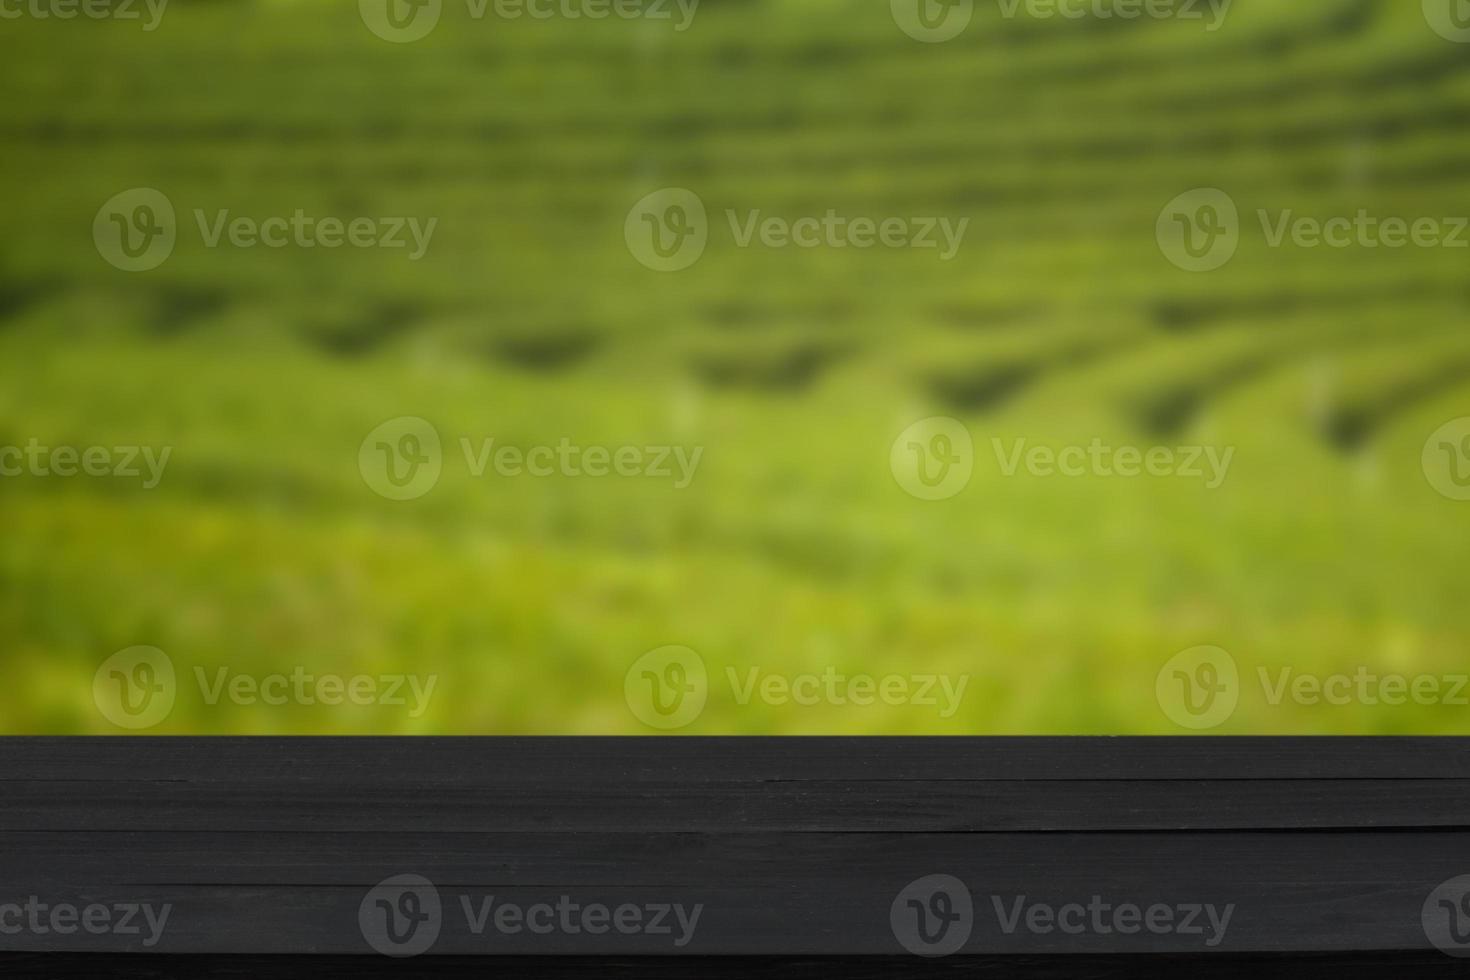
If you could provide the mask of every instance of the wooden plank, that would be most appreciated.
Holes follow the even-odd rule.
[[[482,956],[424,956],[408,963],[376,956],[312,955],[308,956],[0,954],[0,975],[12,978],[146,980],[206,980],[217,977],[238,980],[371,980],[411,976],[432,980],[485,980],[488,975],[534,980],[780,980],[1010,980],[1150,980],[1156,978],[1203,980],[1348,980],[1381,980],[1386,977],[1420,980],[1464,980],[1464,963],[1435,953],[1369,953],[1285,955],[1204,955],[1170,954],[1139,956],[959,956],[937,959],[910,957],[701,957],[694,963],[673,957],[498,957],[490,966]]]
[[[1130,834],[384,834],[74,833],[0,833],[0,877],[12,902],[34,892],[43,902],[173,904],[163,948],[179,951],[362,952],[357,912],[369,889],[390,876],[414,873],[434,883],[443,903],[443,932],[434,948],[449,953],[522,953],[891,954],[903,951],[889,925],[893,902],[910,882],[934,873],[954,876],[973,894],[975,928],[966,952],[1124,953],[1197,950],[1204,945],[1225,951],[1420,949],[1430,945],[1420,924],[1420,908],[1437,884],[1470,867],[1470,836],[1454,832],[1319,834],[1208,833]],[[621,935],[559,930],[551,935],[475,933],[471,916],[489,897],[515,904],[557,903],[702,907],[702,918],[676,949],[673,934]],[[1020,905],[1090,903],[1234,908],[1227,928],[1186,932],[1124,934],[1100,928],[1074,935],[1005,926]],[[40,935],[12,939],[22,949],[138,948],[113,937]]]
[[[437,784],[557,780],[577,783],[892,779],[914,780],[1293,779],[1470,779],[1470,738],[997,737],[766,738],[760,737],[341,738],[21,737],[0,740],[0,780],[102,779],[223,781],[233,783],[417,777]]]
[[[585,956],[625,963],[684,956],[840,957],[869,956],[909,964],[894,915],[913,881],[949,875],[973,903],[966,933],[953,951],[980,976],[1000,962],[1037,964],[1058,955],[1099,970],[1167,957],[1294,956],[1438,957],[1421,919],[1437,886],[1470,870],[1470,756],[1465,739],[264,739],[0,739],[0,953],[363,956],[375,948],[359,914],[383,880],[410,873],[432,882],[441,906],[430,956]],[[556,927],[548,933],[490,925],[488,906],[665,909],[665,930]],[[16,929],[13,908],[170,909],[153,942],[143,932]],[[1058,929],[1047,916],[1066,909],[1158,908],[1194,927],[1128,931],[1098,919],[1077,930]]]
[[[437,784],[415,776],[302,781],[294,777],[241,783],[215,780],[1,780],[0,831],[146,829],[154,831],[385,831],[415,829],[422,832],[736,832],[740,831],[907,832],[1045,832],[1131,830],[1244,830],[1465,827],[1470,821],[1470,780],[973,780],[774,780],[754,785],[750,782],[649,780],[569,784],[555,780]]]

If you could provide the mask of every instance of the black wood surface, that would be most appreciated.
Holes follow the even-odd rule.
[[[115,976],[228,975],[259,953],[277,974],[362,975],[408,967],[374,950],[421,952],[384,939],[383,880],[411,874],[431,882],[441,904],[437,933],[412,968],[465,976],[487,953],[519,973],[676,975],[1017,976],[1225,975],[1201,971],[1292,969],[1292,976],[1353,976],[1377,969],[1441,976],[1470,966],[1448,954],[1470,953],[1470,906],[1452,880],[1470,873],[1470,739],[158,739],[20,739],[0,740],[0,971],[77,976],[105,961]],[[915,882],[939,874],[958,881],[973,902],[963,941],[952,950],[919,943],[920,957],[900,934]],[[163,927],[58,931],[46,914],[92,906],[170,910]],[[667,905],[670,931],[588,929],[587,907],[637,907],[645,920]],[[544,933],[476,918],[488,905],[572,907]],[[1117,908],[1172,909],[1170,928],[1118,930]],[[1101,912],[1070,932],[1049,924],[1044,911],[1076,904]],[[1177,927],[1194,907],[1200,924],[1228,908],[1228,926],[1195,932]],[[678,908],[700,918],[674,928]]]
[[[907,980],[1120,980],[1242,980],[1464,980],[1465,963],[1436,953],[1363,953],[1330,955],[1186,955],[954,956],[936,960],[913,957],[538,957],[426,956],[404,961],[378,956],[336,956],[32,954],[0,954],[0,976],[25,978],[145,980],[199,980],[203,978],[236,978],[240,980],[370,980],[412,977],[433,980],[493,980],[497,978],[552,980]]]

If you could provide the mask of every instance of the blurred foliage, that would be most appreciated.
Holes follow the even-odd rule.
[[[171,445],[174,458],[155,491],[122,479],[0,479],[0,731],[116,731],[92,706],[92,672],[114,650],[149,643],[192,670],[439,674],[432,710],[210,705],[185,694],[159,732],[632,733],[646,731],[623,702],[623,672],[645,650],[676,643],[698,650],[711,669],[970,674],[964,707],[949,720],[924,707],[738,705],[719,681],[690,733],[1175,732],[1154,700],[1155,673],[1178,649],[1214,643],[1254,669],[1456,673],[1465,670],[1466,507],[1433,493],[1419,467],[1427,434],[1470,409],[1465,251],[1268,248],[1253,221],[1257,208],[1315,216],[1464,214],[1470,197],[1470,47],[1445,42],[1407,0],[1237,0],[1220,31],[1174,21],[1006,19],[986,0],[961,38],[929,46],[907,38],[879,0],[705,0],[688,32],[650,21],[470,21],[456,2],[425,41],[390,45],[366,31],[353,2],[175,1],[154,33],[123,22],[0,22],[0,160],[7,232],[0,240],[0,444]],[[1230,478],[1213,492],[1192,480],[1002,477],[992,441],[1236,446]],[[243,215],[429,216],[440,222],[422,262],[397,251],[205,248],[190,227],[194,208]],[[735,248],[724,210],[782,215],[952,216],[972,223],[954,262],[925,251]],[[635,479],[471,477],[458,439],[516,445],[676,443],[706,448],[693,486]],[[962,417],[977,439],[975,479],[954,499],[924,504],[903,493],[888,470],[889,443],[913,420],[938,413]],[[1165,201],[1201,185],[1229,189],[1247,228],[1235,261],[1214,274],[1182,273],[1161,256],[1153,226]],[[129,275],[100,261],[89,232],[101,202],[135,185],[161,189],[180,213],[179,247],[160,269]],[[1466,707],[1270,706],[1256,693],[1221,732],[1448,732],[1469,730]],[[697,190],[714,226],[702,261],[678,274],[645,270],[623,245],[623,221],[635,200],[664,185]],[[428,418],[446,442],[443,479],[419,501],[375,496],[357,472],[358,444],[385,418]]]

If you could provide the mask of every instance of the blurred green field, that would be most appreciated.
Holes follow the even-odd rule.
[[[911,41],[877,0],[705,0],[687,32],[649,21],[470,21],[455,3],[426,40],[395,46],[370,34],[352,2],[174,0],[156,32],[117,22],[0,22],[0,161],[7,233],[0,240],[0,445],[169,445],[173,458],[156,490],[125,479],[0,477],[0,732],[115,732],[93,703],[93,673],[116,650],[149,644],[192,670],[437,674],[431,709],[207,704],[185,692],[157,732],[640,733],[650,731],[624,703],[624,674],[644,652],[673,643],[698,651],[711,670],[969,675],[963,707],[740,704],[720,682],[687,733],[1175,733],[1155,697],[1155,675],[1175,652],[1206,643],[1229,650],[1243,671],[1465,673],[1469,505],[1435,493],[1420,464],[1428,435],[1470,410],[1470,282],[1462,249],[1268,248],[1254,214],[1440,216],[1470,213],[1470,50],[1430,31],[1417,1],[1236,0],[1220,31],[1175,21],[1009,19],[984,0],[965,34],[941,45]],[[244,215],[435,216],[433,246],[415,263],[400,251],[204,248],[188,214],[195,208]],[[950,263],[929,251],[735,248],[723,212],[970,218],[965,245]],[[1216,490],[1189,479],[1004,476],[989,448],[991,442],[1235,447],[1229,478]],[[456,449],[459,437],[518,445],[703,446],[696,480],[472,477]],[[1470,706],[1269,704],[1248,686],[1224,733],[1470,733]],[[1228,189],[1243,217],[1239,254],[1216,273],[1181,272],[1160,253],[1154,225],[1166,201],[1197,186]],[[159,269],[127,274],[101,260],[90,229],[102,202],[131,187],[158,188],[180,213],[179,245]],[[691,269],[661,274],[635,262],[622,238],[630,206],[668,186],[695,189],[711,214],[710,247]],[[446,443],[443,477],[428,495],[399,503],[373,493],[358,470],[358,447],[377,424],[402,415],[429,419]],[[974,479],[953,499],[919,502],[889,470],[889,446],[910,423],[935,414],[962,419],[977,442]]]

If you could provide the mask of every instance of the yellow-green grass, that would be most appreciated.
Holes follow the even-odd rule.
[[[92,673],[114,651],[144,643],[168,652],[183,683],[163,732],[647,732],[624,701],[624,672],[646,650],[677,643],[699,651],[711,673],[709,705],[684,732],[1178,732],[1154,698],[1156,673],[1176,651],[1211,643],[1233,654],[1246,684],[1223,733],[1469,731],[1464,705],[1267,704],[1256,671],[1464,673],[1465,508],[1435,492],[1420,467],[1428,434],[1470,410],[1464,250],[1269,247],[1255,215],[1447,217],[1470,211],[1470,62],[1403,0],[1237,0],[1226,26],[1005,21],[985,2],[962,39],[924,46],[901,34],[881,1],[706,2],[685,34],[634,22],[472,23],[454,13],[422,44],[390,45],[367,33],[352,2],[173,5],[152,35],[112,23],[8,21],[0,122],[7,233],[0,245],[0,444],[171,446],[164,480],[0,477],[0,732],[117,731],[92,702]],[[242,215],[415,215],[439,221],[422,262],[397,252],[204,248],[193,209]],[[961,253],[736,248],[724,214],[938,216],[971,221]],[[430,709],[205,704],[193,672],[438,675]],[[459,439],[517,445],[679,445],[704,451],[694,480],[470,475]],[[961,707],[738,704],[727,676],[764,672],[968,676]],[[1199,446],[1234,451],[1226,479],[1004,476],[995,454],[1026,445]],[[91,244],[91,221],[102,201],[134,185],[166,192],[180,215],[180,245],[159,270],[131,275],[106,266]],[[644,269],[623,246],[623,221],[636,199],[669,184],[697,190],[712,217],[710,248],[694,267],[674,275]],[[1200,185],[1227,189],[1243,217],[1240,252],[1219,272],[1192,275],[1170,265],[1153,237],[1160,208]],[[957,415],[975,436],[975,477],[954,499],[925,503],[905,494],[889,469],[889,445],[915,419]],[[358,449],[372,427],[397,415],[427,418],[445,440],[444,476],[422,499],[386,501],[359,474]]]

